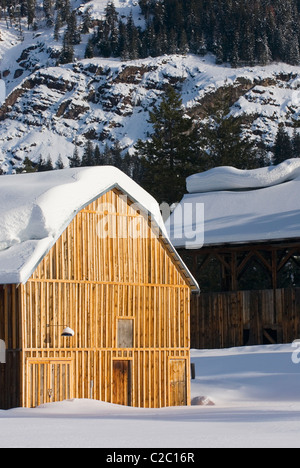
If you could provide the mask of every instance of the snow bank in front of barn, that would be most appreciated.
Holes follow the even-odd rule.
[[[48,448],[174,448],[173,452],[183,448],[238,448],[253,447],[261,448],[300,447],[300,365],[293,364],[292,357],[295,351],[299,357],[298,348],[293,348],[290,344],[282,345],[259,346],[218,350],[191,350],[191,359],[196,365],[196,380],[191,381],[192,397],[205,394],[215,402],[215,406],[176,407],[156,409],[131,408],[90,400],[75,400],[49,404],[33,409],[20,408],[7,411],[0,411],[0,448],[14,448],[19,447]]]
[[[78,168],[40,173],[15,175],[2,177],[0,183],[0,284],[19,283],[26,281],[43,256],[52,246],[77,213],[85,206],[93,200],[114,187],[120,188],[146,212],[150,213],[153,219],[166,236],[165,229],[158,205],[154,198],[145,191],[121,171],[111,166]]]
[[[187,189],[189,193],[201,193],[226,190],[239,190],[265,188],[281,184],[288,181],[294,180],[300,177],[300,159],[292,159],[284,162],[280,165],[251,170],[241,170],[231,167],[222,167],[214,168],[203,173],[195,174],[187,178]]]

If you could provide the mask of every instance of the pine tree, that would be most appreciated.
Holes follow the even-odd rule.
[[[121,21],[120,20],[119,27],[119,45],[118,47],[120,56],[122,60],[128,60],[129,58],[129,43],[126,25]]]
[[[43,172],[47,169],[45,169],[46,163],[42,156],[43,155],[40,155],[37,166],[37,171],[39,172]]]
[[[105,19],[99,27],[98,39],[98,43],[97,45],[101,54],[105,57],[118,56],[119,52],[119,21],[118,14],[115,7],[114,2],[110,1],[107,5],[105,9]]]
[[[53,16],[53,7],[52,0],[43,0],[43,7],[46,19],[47,28],[48,27],[52,27],[54,23]]]
[[[121,170],[123,170],[123,164],[122,151],[119,142],[116,142],[111,149],[111,165],[120,169]]]
[[[300,134],[295,128],[293,136],[293,157],[296,158],[300,158]]]
[[[96,145],[94,152],[94,161],[96,166],[102,166],[106,164],[103,154],[102,154],[98,145]]]
[[[207,53],[207,43],[205,39],[204,34],[202,33],[198,44],[194,51],[202,56],[205,56]]]
[[[233,166],[239,169],[253,169],[263,165],[257,156],[257,152],[252,141],[245,136],[243,138],[241,123],[240,119],[232,117],[226,117],[225,113],[220,112],[215,118],[214,122],[204,125],[200,131],[200,142],[204,152],[203,157],[203,161],[205,165],[205,169],[209,169],[220,166]]]
[[[64,35],[63,44],[62,50],[60,54],[59,63],[64,64],[70,63],[74,61],[74,54],[73,39],[72,35],[68,29],[67,30]]]
[[[69,161],[69,166],[70,168],[81,167],[82,163],[81,164],[81,159],[80,157],[78,148],[77,143],[75,143],[75,147],[74,152],[72,157],[68,157]]]
[[[89,140],[88,140],[85,146],[84,151],[82,158],[81,165],[83,167],[93,166],[95,165],[94,154],[94,148],[92,142]]]
[[[140,47],[140,43],[139,34],[137,29],[134,23],[132,12],[131,13],[128,18],[126,28],[127,32],[127,36],[129,51],[129,58],[132,59],[136,59],[139,57]]]
[[[27,0],[27,14],[28,24],[28,28],[33,25],[36,15],[36,0]]]
[[[67,24],[67,33],[70,41],[72,45],[76,45],[80,44],[81,40],[80,31],[78,30],[76,14],[76,10],[72,11],[68,19]]]
[[[45,168],[47,168],[44,170],[48,171],[52,171],[54,169],[53,166],[51,156],[49,155],[46,162]]]
[[[71,15],[71,7],[70,0],[62,0],[60,10],[61,14],[61,18],[64,24],[68,23],[68,21]]]
[[[40,172],[44,172],[53,170],[52,160],[51,159],[50,154],[45,162],[41,154],[37,165],[37,171]]]
[[[60,170],[64,169],[64,166],[63,161],[60,153],[59,156],[55,164],[55,166],[56,170]]]
[[[37,172],[37,165],[35,164],[26,156],[23,162],[22,168],[16,171],[19,173],[19,172],[26,173],[30,173]]]
[[[277,133],[273,149],[274,156],[273,161],[274,165],[277,165],[293,157],[293,147],[291,139],[283,126],[280,126]]]
[[[83,18],[82,22],[81,29],[82,34],[88,34],[91,27],[92,27],[91,8],[92,7],[87,7],[89,8],[86,8],[83,14]]]
[[[85,58],[93,58],[94,56],[94,43],[93,39],[90,38],[88,41],[85,52]]]
[[[59,39],[59,32],[62,26],[61,14],[59,10],[57,13],[55,24],[54,31],[54,38],[57,42]]]
[[[268,40],[268,39],[265,33],[264,35],[256,40],[256,55],[258,63],[262,64],[263,65],[269,64],[272,60],[272,55],[269,47]]]
[[[178,201],[185,192],[185,181],[187,176],[194,172],[196,168],[195,133],[193,130],[193,123],[191,119],[186,117],[184,110],[182,106],[182,101],[179,93],[175,91],[173,87],[169,86],[165,94],[159,107],[155,106],[150,113],[149,123],[152,124],[154,132],[146,143],[139,140],[135,147],[140,157],[142,157],[143,173],[143,177],[142,184],[146,190],[153,194],[159,202],[165,202],[172,203]]]
[[[293,31],[290,35],[288,42],[286,54],[286,59],[287,63],[291,64],[296,66],[300,64],[300,57],[299,42],[299,38],[297,34]]]
[[[189,47],[186,33],[184,29],[183,29],[180,35],[179,46],[179,53],[182,54],[187,54],[189,51]]]

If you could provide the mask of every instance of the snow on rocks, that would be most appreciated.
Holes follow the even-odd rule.
[[[2,105],[5,100],[6,96],[6,89],[5,82],[2,80],[0,80],[0,106]]]
[[[283,64],[274,64],[264,67],[249,67],[233,69],[228,66],[216,65],[214,56],[174,55],[123,62],[117,59],[96,58],[79,60],[75,63],[51,68],[47,50],[42,57],[41,46],[27,53],[39,55],[40,68],[32,73],[26,69],[21,78],[12,79],[20,64],[16,62],[22,53],[22,44],[18,45],[13,55],[9,56],[10,50],[2,50],[0,42],[0,53],[3,57],[2,67],[10,67],[10,73],[6,80],[8,94],[5,105],[1,109],[0,147],[4,156],[2,167],[6,170],[5,162],[18,167],[26,155],[36,163],[42,154],[44,160],[50,156],[54,164],[60,154],[66,165],[74,152],[76,138],[81,151],[87,139],[94,141],[101,149],[118,141],[122,149],[133,152],[137,139],[146,139],[152,129],[149,123],[149,112],[154,104],[158,105],[166,85],[170,83],[181,90],[183,104],[189,114],[196,119],[205,118],[202,114],[205,99],[211,100],[220,88],[231,86],[237,99],[231,109],[232,116],[254,116],[245,131],[262,135],[266,141],[272,143],[280,122],[284,122],[291,127],[300,119],[299,68]],[[46,40],[44,33],[38,39],[25,42],[26,51]],[[48,149],[43,149],[39,143],[44,137],[45,127],[47,131]],[[66,143],[57,145],[57,136],[61,137]],[[119,3],[121,7],[131,5],[129,1]],[[37,146],[29,141],[33,133]],[[21,136],[14,135],[16,125]],[[12,138],[7,139],[8,133]]]

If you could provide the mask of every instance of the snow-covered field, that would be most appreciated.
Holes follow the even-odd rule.
[[[275,346],[260,346],[222,350],[191,351],[191,360],[196,366],[196,380],[192,381],[192,397],[205,396],[214,402],[216,406],[199,406],[168,408],[151,410],[122,407],[89,400],[75,400],[47,405],[34,409],[16,409],[8,411],[0,411],[0,447],[38,447],[129,448],[196,448],[283,447],[287,448],[300,447],[300,365],[292,363],[292,356],[299,351],[290,345],[277,345]]]

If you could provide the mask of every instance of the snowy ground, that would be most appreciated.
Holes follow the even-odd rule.
[[[76,400],[48,405],[35,409],[16,409],[8,411],[0,411],[0,447],[63,447],[67,448],[77,447],[90,448],[94,447],[113,448],[156,448],[267,447],[300,447],[300,365],[292,363],[292,353],[296,351],[289,345],[279,345],[242,348],[213,351],[192,351],[192,360],[196,365],[197,378],[192,383],[192,396],[206,396],[215,402],[215,406],[198,406],[169,408],[150,410],[120,407],[90,400]]]

